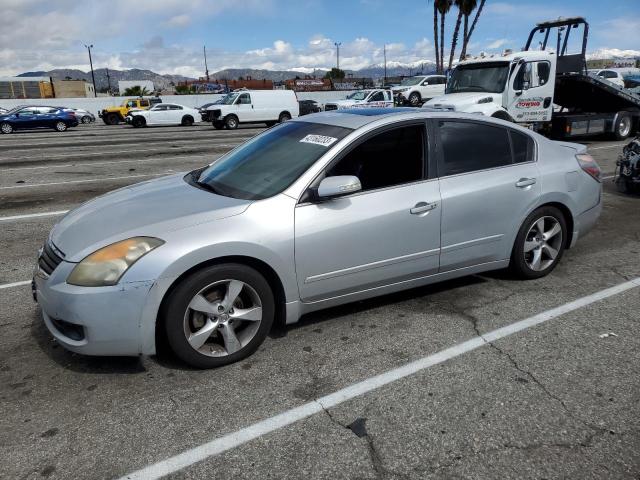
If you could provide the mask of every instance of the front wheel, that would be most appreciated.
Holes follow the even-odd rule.
[[[252,354],[264,340],[272,325],[275,311],[274,298],[268,283],[260,273],[250,267],[239,264],[221,264],[205,268],[186,278],[175,288],[166,301],[163,311],[167,340],[172,349],[179,358],[190,365],[199,368],[214,368],[235,362]]]
[[[417,92],[412,92],[408,99],[409,103],[412,107],[416,107],[420,106],[421,102],[421,97],[419,93]]]
[[[133,127],[139,128],[140,127],[144,127],[146,124],[146,122],[144,118],[140,116],[137,116],[132,119],[132,123]]]
[[[5,123],[0,124],[0,131],[4,134],[9,134],[13,132],[13,128],[11,124],[5,122]]]
[[[525,279],[533,279],[545,276],[555,268],[563,254],[568,236],[565,218],[561,211],[554,207],[549,206],[539,208],[530,214],[521,226],[513,248],[510,264],[510,269],[517,277]]]
[[[114,113],[107,113],[103,118],[104,122],[108,125],[115,125],[119,123],[120,122],[120,118],[118,114]]]
[[[224,123],[219,121],[216,121],[212,122],[213,127],[217,130],[220,130],[224,128]]]
[[[238,128],[238,124],[239,124],[238,118],[233,115],[230,115],[225,118],[224,124],[227,129],[233,130]]]
[[[55,130],[59,132],[63,132],[67,130],[67,124],[61,121],[57,121],[54,126]]]

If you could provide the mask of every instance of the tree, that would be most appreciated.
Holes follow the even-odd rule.
[[[460,60],[463,60],[466,55],[467,51],[467,47],[470,39],[482,10],[485,4],[486,0],[481,0],[477,11],[476,12],[474,19],[468,32],[467,31],[467,26],[468,18],[475,8],[477,1],[469,2],[474,4],[469,8],[467,8],[468,13],[465,13],[464,34],[463,39],[462,52],[461,50]]]
[[[326,72],[324,78],[329,79],[340,79],[340,80],[345,78],[345,74],[344,70],[333,67],[330,71]]]
[[[136,86],[129,87],[125,89],[124,94],[126,96],[140,96],[149,95],[150,93],[146,87],[142,87],[139,85],[134,85]]]
[[[448,66],[449,71],[452,66],[455,51],[459,35],[459,33],[463,12],[465,9],[466,0],[453,0],[458,9],[458,13],[454,30],[452,37],[449,59]]]
[[[433,7],[433,29],[435,53],[436,69],[437,73],[441,73],[440,70],[439,52],[438,31],[438,2],[434,0]]]
[[[440,74],[444,72],[444,65],[443,61],[444,57],[444,39],[445,17],[449,11],[452,4],[452,0],[434,0],[438,5],[438,11],[440,15],[440,43],[439,62],[439,66],[438,70]]]

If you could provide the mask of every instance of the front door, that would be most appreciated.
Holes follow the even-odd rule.
[[[555,63],[545,60],[533,61],[523,62],[518,65],[515,72],[510,78],[508,86],[508,93],[509,99],[507,107],[508,113],[517,122],[533,122],[550,121],[553,108],[553,100],[555,84]]]
[[[34,128],[39,126],[38,115],[38,111],[36,107],[28,107],[18,112],[14,115],[15,119],[13,120],[14,128],[17,129],[25,129]]]
[[[438,157],[438,168],[442,201],[442,233],[441,272],[508,259],[510,255],[516,232],[540,196],[541,186],[536,162],[534,142],[529,135],[506,127],[456,120],[438,120],[437,125],[441,145]]]
[[[256,121],[256,113],[254,107],[252,103],[251,95],[248,93],[241,93],[235,103],[235,110],[238,118],[240,122],[249,122]]]
[[[439,264],[440,230],[440,194],[437,180],[429,180],[425,166],[426,146],[424,124],[415,124],[381,131],[363,141],[326,170],[324,176],[355,175],[360,179],[362,186],[361,192],[322,202],[309,202],[298,204],[295,213],[295,251],[296,269],[300,294],[303,301],[313,301],[347,294],[437,273]]]

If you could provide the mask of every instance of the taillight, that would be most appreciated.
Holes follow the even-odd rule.
[[[600,167],[590,154],[585,153],[576,155],[576,158],[581,168],[593,178],[597,181],[601,183],[601,175],[602,173]]]

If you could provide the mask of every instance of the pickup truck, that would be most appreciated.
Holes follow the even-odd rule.
[[[442,75],[420,75],[403,79],[400,85],[396,86],[391,89],[397,105],[401,105],[408,104],[414,107],[418,107],[424,102],[432,98],[445,94],[446,76]]]
[[[392,107],[394,106],[394,102],[392,94],[390,90],[380,89],[369,89],[365,90],[361,90],[350,94],[344,99],[325,103],[325,111],[353,108],[377,108]]]
[[[521,124],[543,134],[557,138],[569,138],[608,133],[619,139],[626,138],[638,129],[640,121],[640,97],[630,90],[616,85],[586,69],[586,52],[588,25],[584,18],[576,17],[540,23],[532,29],[524,50],[516,53],[508,50],[502,55],[483,55],[460,62],[451,73],[444,95],[426,102],[422,107],[434,110],[463,112],[485,115]],[[569,34],[583,26],[582,48],[580,53],[568,53]],[[539,34],[545,39],[539,43],[533,41]],[[547,46],[556,38],[556,44]]]
[[[102,118],[103,122],[108,125],[114,125],[125,121],[126,118],[130,111],[135,109],[142,110],[147,109],[163,101],[158,97],[154,97],[146,98],[140,97],[138,98],[132,98],[124,100],[122,104],[118,106],[107,107],[98,113],[99,117]]]

